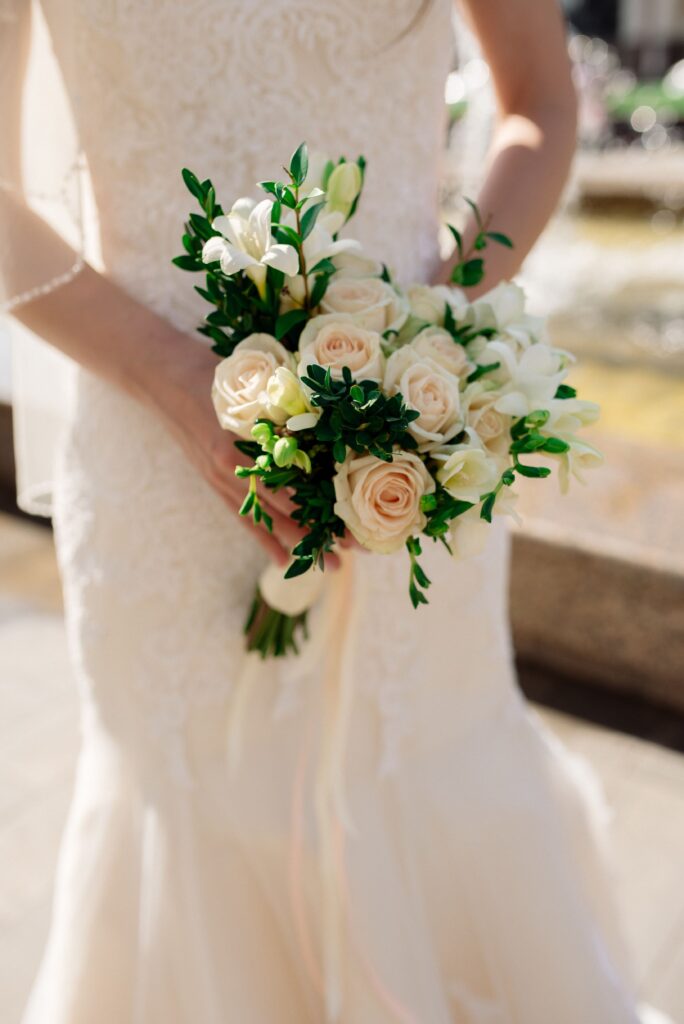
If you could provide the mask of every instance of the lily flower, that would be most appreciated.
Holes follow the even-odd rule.
[[[260,295],[264,297],[267,267],[271,266],[289,276],[295,276],[299,270],[299,255],[293,246],[274,242],[271,229],[272,200],[265,199],[257,203],[248,197],[238,200],[227,215],[220,215],[213,219],[212,227],[220,233],[205,242],[202,253],[203,263],[210,263],[218,260],[224,274],[231,275],[244,271],[256,285]]]

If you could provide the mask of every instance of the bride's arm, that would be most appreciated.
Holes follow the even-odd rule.
[[[210,402],[210,388],[217,357],[203,344],[180,331],[135,300],[104,275],[87,266],[72,281],[13,308],[13,315],[37,334],[88,369],[110,381],[158,414],[203,476],[223,498],[234,513],[244,497],[244,484],[233,475],[240,458],[229,435],[219,427]],[[10,253],[0,268],[8,295],[21,295],[37,281],[48,281],[56,268],[70,267],[76,258],[63,241],[23,200],[17,192],[0,187],[0,228],[3,234],[2,254]],[[0,116],[3,148],[0,179],[18,180],[20,100],[25,53],[26,25],[0,21],[0,54],[3,58]],[[256,535],[272,557],[280,562],[287,558],[285,545],[293,546],[300,536],[288,513],[289,505],[286,496],[269,495],[275,528],[273,537],[260,527]]]
[[[481,285],[468,291],[475,296],[515,273],[551,216],[566,180],[575,147],[576,103],[562,17],[555,0],[460,0],[490,67],[497,97],[498,119],[488,158],[488,168],[477,202],[484,216],[490,216],[493,229],[509,235],[515,243],[513,251],[494,244],[487,249],[486,276]],[[464,234],[466,247],[473,241],[477,228],[471,216]],[[439,280],[448,280],[452,263],[443,266]]]

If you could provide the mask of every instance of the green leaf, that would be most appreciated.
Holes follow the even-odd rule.
[[[463,240],[461,232],[457,228],[450,224],[447,225],[447,226],[455,240],[458,252],[460,257],[462,257],[463,251]]]
[[[340,463],[344,462],[346,455],[346,446],[342,440],[336,440],[333,445],[333,457],[336,463]]]
[[[491,492],[485,496],[483,500],[480,512],[480,517],[487,522],[491,523],[493,510],[497,495],[496,492]]]
[[[576,389],[566,384],[560,384],[557,389],[554,397],[558,399],[568,399],[576,397],[577,393]]]
[[[302,575],[311,569],[314,561],[310,558],[297,558],[290,566],[284,576],[285,579],[290,579]]]
[[[198,179],[194,173],[187,168],[183,168],[181,173],[184,182],[187,188],[195,198],[197,198],[201,205],[204,201],[204,191]]]
[[[298,251],[301,245],[301,239],[299,235],[294,229],[287,225],[279,224],[272,227],[273,235],[279,243],[292,245]]]
[[[279,341],[296,325],[308,319],[308,311],[303,309],[294,309],[280,315],[276,321],[275,330],[275,336]]]
[[[188,254],[184,254],[177,257],[173,258],[172,263],[181,269],[187,271],[200,271],[205,269],[205,267],[201,260],[194,256]]]
[[[464,200],[471,209],[474,215],[478,228],[482,229],[483,225],[481,216],[479,208],[475,202],[467,197],[463,197]]]
[[[210,221],[213,220],[216,200],[216,193],[213,185],[209,185],[209,187],[204,200],[203,206],[207,217]]]
[[[474,242],[474,250],[480,251],[486,248],[487,244],[487,237],[484,232],[479,232]]]
[[[502,233],[494,231],[486,232],[486,237],[499,244],[512,249],[514,248],[512,240],[506,235]]]
[[[290,160],[289,172],[294,184],[298,187],[301,186],[305,179],[308,171],[308,148],[304,141],[297,149]]]
[[[464,287],[471,287],[480,283],[484,276],[484,262],[482,258],[474,258],[458,264],[452,269],[451,279],[452,283],[460,285]]]
[[[329,274],[322,273],[315,276],[313,288],[311,289],[310,298],[310,304],[312,308],[314,308],[319,305],[325,294],[329,281]]]
[[[302,240],[306,239],[312,231],[317,219],[325,204],[325,199],[311,206],[306,209],[301,218],[300,226],[301,236]]]

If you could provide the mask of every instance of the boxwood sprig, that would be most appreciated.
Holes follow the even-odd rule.
[[[349,369],[344,367],[342,380],[333,379],[330,369],[310,364],[303,381],[311,390],[311,405],[321,409],[322,413],[314,429],[316,440],[331,447],[335,461],[343,462],[348,448],[359,454],[368,453],[389,463],[395,446],[408,451],[416,447],[416,442],[408,430],[409,424],[419,417],[418,412],[407,407],[400,393],[389,398],[381,392],[376,381],[370,380],[354,381]]]

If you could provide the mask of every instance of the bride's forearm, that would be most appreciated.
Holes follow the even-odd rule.
[[[172,408],[180,391],[182,370],[195,359],[207,360],[207,348],[191,339],[137,301],[106,276],[86,265],[72,280],[13,308],[13,316],[48,342],[91,371],[103,377],[141,401],[162,411]],[[11,211],[4,197],[3,222],[12,228],[12,267],[4,269],[10,294],[20,294],[37,282],[48,281],[58,268],[64,270],[75,262],[76,256],[59,236],[39,217],[20,202],[13,201]]]
[[[487,248],[485,262],[486,274],[481,284],[468,291],[474,297],[493,287],[498,281],[514,276],[554,211],[566,180],[575,146],[575,111],[572,102],[561,107],[544,109],[528,114],[509,114],[502,119],[495,133],[490,151],[488,170],[477,200],[482,216],[490,221],[491,229],[507,234],[514,242],[513,250],[493,243]],[[464,230],[464,246],[466,250],[471,246],[479,228],[471,214]],[[457,255],[441,267],[439,281],[448,281]]]

